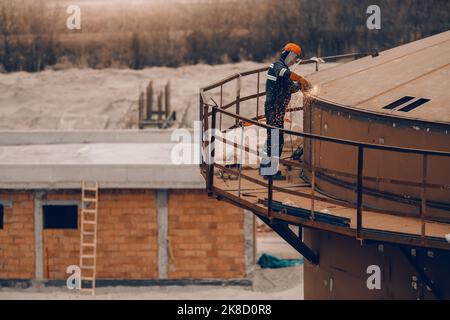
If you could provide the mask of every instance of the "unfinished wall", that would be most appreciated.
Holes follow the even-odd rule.
[[[250,268],[248,256],[253,257],[252,228],[252,219],[244,223],[245,216],[243,210],[224,202],[208,198],[204,190],[187,190],[183,191],[138,189],[125,190],[99,190],[97,265],[97,279],[132,279],[231,279],[244,278]],[[0,203],[4,205],[4,229],[0,231],[0,280],[12,279],[64,280],[68,277],[67,266],[79,264],[81,194],[79,190],[39,191],[16,192],[5,190],[0,193]],[[42,229],[42,205],[61,205],[78,204],[78,229]],[[158,192],[168,195],[163,198],[157,198]],[[166,220],[166,227],[157,225]]]
[[[157,231],[155,199],[155,192],[151,190],[128,190],[121,191],[100,192],[99,205],[98,238],[98,264],[97,269],[99,278],[132,279],[158,278],[157,261]]]
[[[245,250],[244,227],[244,215],[243,210],[225,202],[214,199],[209,199],[203,190],[186,190],[182,191],[170,191],[169,198],[169,228],[168,232],[169,238],[169,266],[168,270],[169,278],[207,278],[211,279],[218,278],[226,279],[235,278],[243,278],[245,274]]]
[[[0,193],[0,202],[4,207],[4,224],[3,229],[0,229],[0,279],[29,279],[34,278],[35,270],[34,219],[34,210],[32,193]]]
[[[122,190],[120,191],[100,191],[99,196],[97,264],[97,278],[122,279],[145,279],[157,277],[157,231],[154,192],[150,190]],[[76,230],[43,230],[44,256],[44,279],[67,279],[66,266],[79,264],[80,229]],[[45,200],[80,200],[80,193],[59,194],[46,195]]]

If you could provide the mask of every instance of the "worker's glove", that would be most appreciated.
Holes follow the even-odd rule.
[[[302,92],[308,92],[312,87],[311,83],[307,80],[305,78],[301,77],[299,80],[299,84],[300,82]]]
[[[291,72],[291,74],[290,79],[300,84],[302,92],[305,92],[309,91],[312,87],[311,83],[301,76],[295,73],[296,72]]]

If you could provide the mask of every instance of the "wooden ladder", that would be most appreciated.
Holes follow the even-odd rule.
[[[88,182],[82,181],[82,197],[81,220],[80,245],[80,275],[81,279],[80,291],[90,292],[93,296],[95,293],[96,269],[97,234],[98,199],[98,182]]]

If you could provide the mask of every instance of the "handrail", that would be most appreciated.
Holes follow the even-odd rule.
[[[245,123],[252,124],[260,128],[267,129],[279,130],[280,134],[285,134],[315,141],[321,141],[349,146],[357,148],[357,174],[351,176],[356,178],[356,205],[349,203],[345,205],[343,200],[331,201],[338,202],[349,208],[356,208],[356,227],[355,234],[358,239],[362,239],[364,233],[362,223],[362,210],[366,208],[362,200],[364,192],[363,181],[371,181],[363,176],[364,150],[379,150],[422,155],[422,181],[415,183],[395,180],[395,185],[407,185],[421,188],[420,204],[421,236],[422,241],[426,239],[425,230],[427,202],[425,189],[431,185],[427,182],[427,156],[439,156],[450,157],[450,152],[424,149],[402,147],[377,144],[337,138],[310,133],[300,132],[282,128],[278,128],[257,121],[262,117],[259,113],[259,97],[264,96],[266,92],[260,92],[260,73],[268,71],[266,67],[235,74],[215,83],[200,89],[200,118],[205,129],[218,129],[216,117],[220,116],[220,128],[222,132],[222,115],[235,119],[235,125],[231,128],[235,128],[240,124]],[[205,167],[205,163],[201,163],[201,168],[206,171],[208,193],[213,194],[214,184],[214,167],[222,168],[231,174],[232,170],[214,163],[214,147],[210,155],[209,165]],[[240,82],[242,77],[258,74],[257,93],[243,97],[240,96]],[[311,199],[311,220],[314,224],[314,199],[323,201],[324,197],[314,195],[316,170],[314,162],[310,164],[312,180],[311,185],[311,196],[300,192],[293,192],[298,195]],[[256,117],[251,118],[240,115],[240,102],[257,99]],[[236,91],[236,99],[223,105],[223,85],[238,80]],[[277,216],[272,214],[272,195],[274,190],[281,192],[283,188],[273,186],[273,181],[270,177],[264,186],[268,188],[267,217],[271,219]],[[220,87],[220,106],[213,100],[214,104],[207,103],[205,92]],[[356,58],[366,55],[359,53],[321,58],[326,61],[352,57]],[[239,172],[239,186],[241,177],[253,182],[254,178]],[[319,64],[317,59],[302,60],[302,64],[313,63]],[[315,101],[327,103],[319,97],[310,95],[309,98]],[[213,130],[210,143],[214,144],[217,138]],[[227,111],[231,106],[236,106],[236,112]],[[394,214],[394,211],[380,210],[386,213]],[[208,119],[211,115],[211,126],[208,126]],[[236,146],[239,148],[248,152],[244,146]],[[390,179],[383,179],[387,184]],[[226,140],[222,142],[228,143]]]
[[[269,125],[247,118],[217,107],[205,104],[219,112],[234,118],[257,126],[266,129],[271,129],[278,130],[286,134],[300,137],[307,138],[315,139],[321,141],[329,142],[352,146],[357,147],[361,146],[368,149],[373,149],[406,153],[411,153],[424,155],[445,156],[450,157],[450,152],[432,150],[401,147],[385,145],[375,144],[331,137],[325,136],[309,133],[293,131],[288,129],[279,128]]]
[[[363,176],[363,180],[372,182],[392,184],[395,185],[401,185],[415,187],[422,187],[424,186],[422,182],[412,182],[410,181],[376,177],[372,176]],[[259,156],[259,152],[250,148],[246,146],[239,146],[239,144],[235,142],[230,141],[223,137],[216,137],[217,140],[221,142],[243,151],[247,153]],[[348,178],[356,178],[356,175],[349,173],[326,168],[320,167],[316,167],[317,172],[322,172],[326,174],[335,175]],[[292,161],[285,158],[280,158],[280,163],[293,167],[305,169],[309,170],[312,168],[308,165]],[[437,189],[450,190],[450,184],[435,184],[427,183],[424,187],[431,189]]]
[[[267,71],[269,64],[268,66],[255,69],[233,74],[225,78],[200,89],[202,91],[207,91],[211,90],[236,79],[240,76],[244,77],[250,75]],[[330,61],[349,58],[355,58],[355,59],[369,55],[369,53],[351,53],[349,54],[337,55],[333,56],[329,56],[320,58],[321,60],[326,61]],[[318,63],[318,60],[314,59],[307,59],[302,61],[298,64],[302,65],[307,64]]]

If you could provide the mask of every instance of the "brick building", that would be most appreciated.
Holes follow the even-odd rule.
[[[205,184],[196,165],[174,165],[170,160],[170,132],[143,131],[137,132],[19,132],[0,133],[0,285],[23,283],[27,285],[33,280],[49,283],[60,283],[68,277],[67,266],[79,264],[80,244],[81,181],[95,181],[99,183],[97,245],[97,283],[140,284],[201,280],[225,282],[230,281],[247,281],[254,262],[254,221],[251,215],[225,202],[209,199],[204,191]]]

